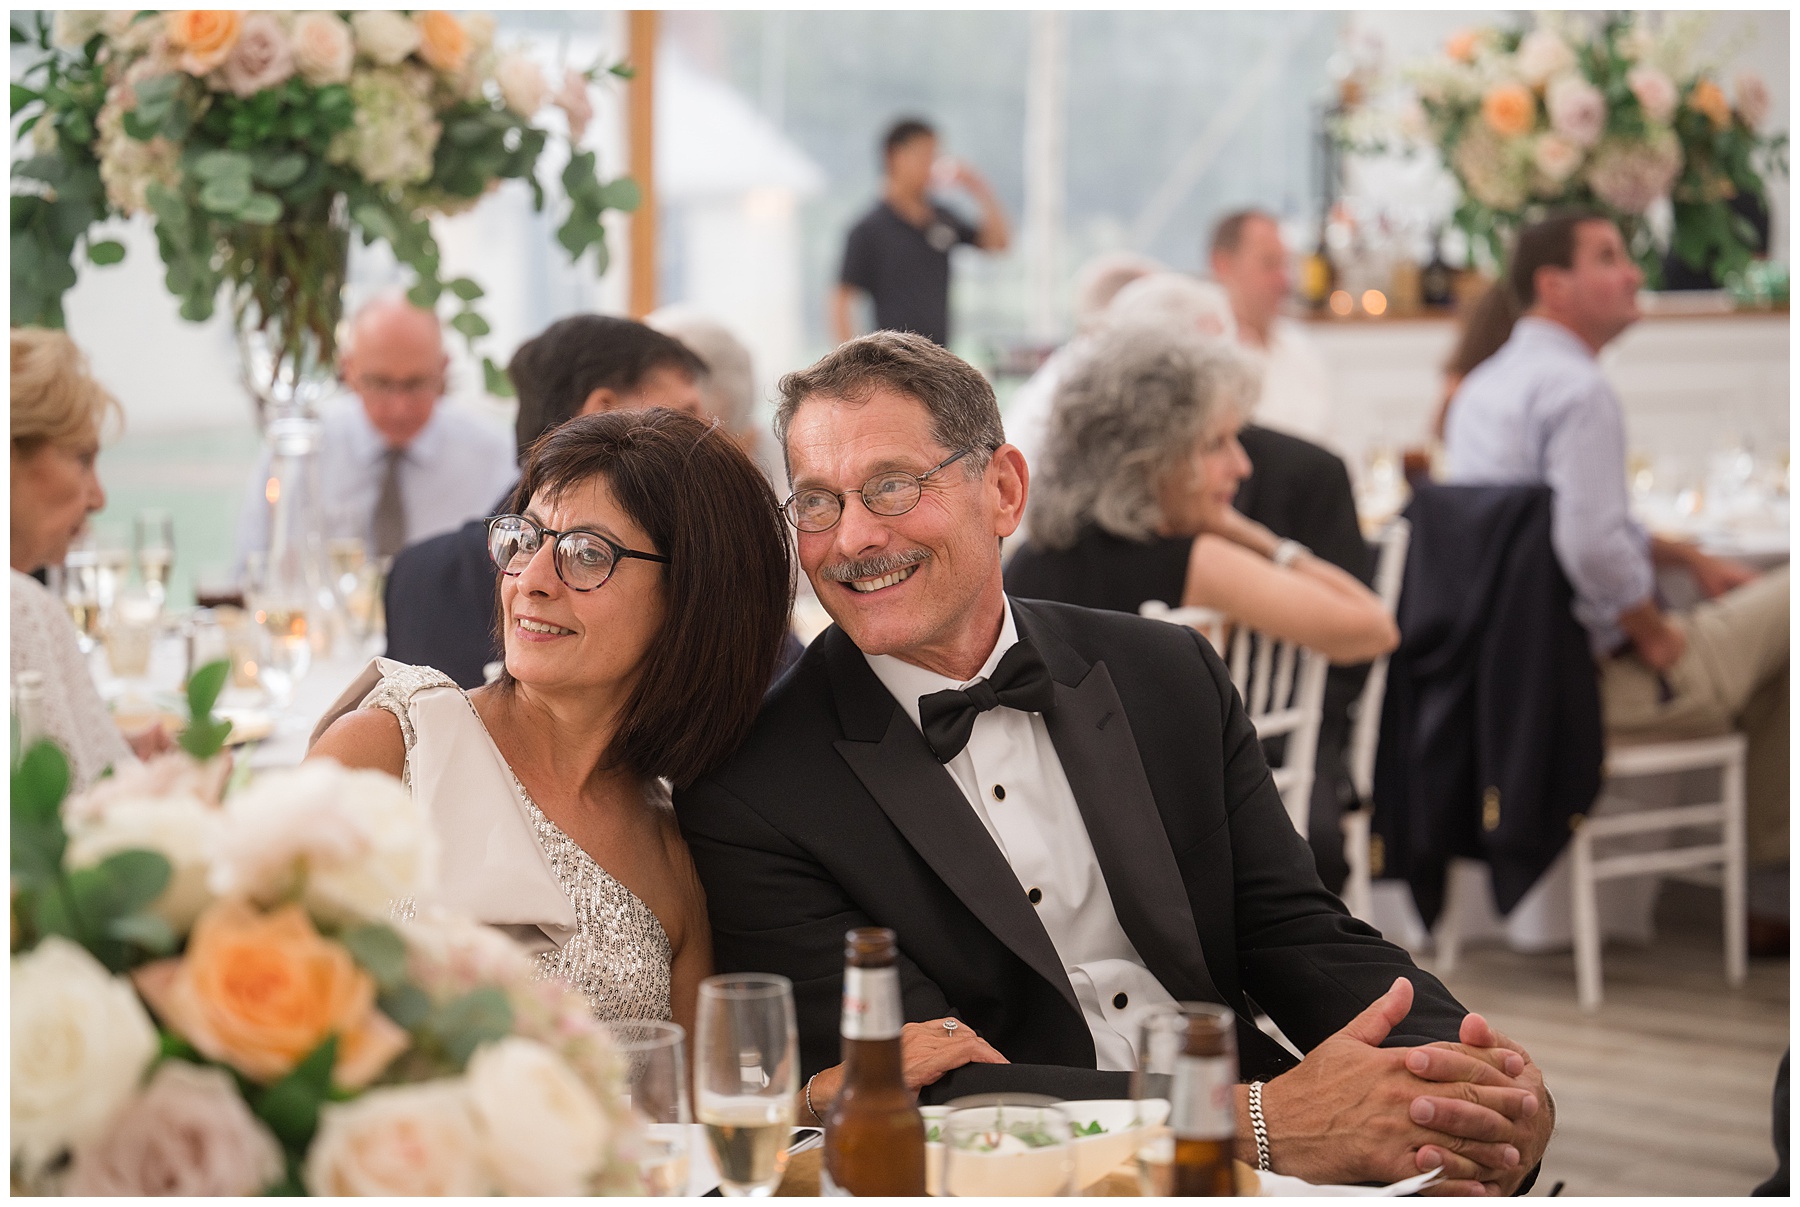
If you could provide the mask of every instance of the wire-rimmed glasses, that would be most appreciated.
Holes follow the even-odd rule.
[[[873,514],[891,517],[902,515],[916,507],[922,496],[924,482],[945,468],[968,454],[967,449],[954,453],[924,473],[915,475],[904,471],[893,470],[874,475],[854,491],[834,492],[821,487],[810,487],[794,492],[783,505],[782,510],[789,522],[800,532],[815,533],[830,530],[841,517],[847,496],[852,493],[860,494],[864,504]]]
[[[561,581],[572,590],[585,593],[605,584],[621,559],[634,558],[664,564],[669,564],[669,557],[629,549],[598,533],[581,529],[562,531],[550,530],[521,515],[500,515],[488,520],[488,551],[495,566],[503,574],[514,577],[523,572],[540,549],[545,538],[554,539],[552,559],[555,570]]]

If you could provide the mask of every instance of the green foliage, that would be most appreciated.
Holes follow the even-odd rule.
[[[324,1041],[285,1077],[260,1091],[253,1091],[247,1096],[253,1113],[266,1123],[280,1141],[291,1161],[301,1160],[317,1129],[320,1109],[330,1097],[332,1075],[339,1039],[333,1034]]]
[[[494,986],[484,986],[434,1009],[421,1028],[421,1046],[437,1047],[456,1069],[461,1070],[479,1045],[506,1037],[511,1032],[513,1019],[511,1007],[503,991]]]
[[[491,358],[483,357],[482,364],[485,387],[488,393],[497,397],[510,398],[515,396],[515,391],[510,379],[502,368],[497,365]]]
[[[394,930],[386,926],[372,924],[359,927],[342,935],[340,940],[360,965],[369,973],[384,992],[397,989],[404,984],[406,971],[406,948],[403,940]]]
[[[232,727],[231,721],[214,717],[212,710],[230,672],[229,660],[217,660],[196,670],[190,678],[187,687],[187,698],[190,714],[189,724],[178,739],[179,745],[193,757],[203,761],[217,755],[223,748]]]

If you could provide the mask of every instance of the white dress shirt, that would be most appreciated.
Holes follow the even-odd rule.
[[[407,545],[456,529],[468,520],[485,515],[518,476],[514,436],[498,424],[447,399],[440,399],[430,418],[401,456],[398,475],[405,516]],[[385,470],[386,442],[367,417],[360,398],[345,393],[328,400],[320,410],[319,482],[325,505],[323,519],[327,537],[360,537],[373,549],[373,520]],[[269,510],[265,495],[270,455],[265,447],[249,482],[240,514],[237,563],[241,572],[246,554],[267,549]]]
[[[945,766],[1014,872],[1059,955],[1094,1041],[1099,1070],[1133,1070],[1144,1016],[1175,1001],[1146,966],[1120,924],[1084,822],[1042,715],[1000,706],[977,716],[968,745]],[[941,690],[965,687],[989,676],[1019,636],[1008,600],[1001,634],[977,677],[960,683],[886,655],[865,655],[870,666],[917,727],[920,723],[919,697]]]
[[[1277,317],[1272,323],[1266,348],[1244,345],[1263,370],[1262,393],[1249,421],[1332,448],[1332,416],[1328,373],[1323,360],[1302,325],[1287,317]]]

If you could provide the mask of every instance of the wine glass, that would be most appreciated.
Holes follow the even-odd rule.
[[[310,668],[312,649],[309,632],[309,610],[304,598],[293,593],[281,594],[258,594],[251,602],[252,617],[261,634],[258,678],[269,692],[273,706],[279,709],[289,704],[295,690]]]
[[[1174,1137],[1167,1125],[1173,1094],[1173,1082],[1177,1062],[1185,1048],[1187,1032],[1186,1016],[1172,1006],[1146,1016],[1138,1049],[1138,1062],[1131,1079],[1131,1096],[1135,1104],[1134,1121],[1141,1134],[1136,1157],[1141,1195],[1148,1197],[1167,1197],[1173,1194]]]
[[[99,581],[99,560],[98,549],[90,534],[83,534],[70,548],[60,569],[60,596],[78,633],[81,651],[85,654],[93,649],[98,639],[101,603]]]
[[[146,588],[161,602],[165,602],[174,558],[174,528],[172,516],[166,511],[159,509],[142,509],[136,515],[134,521],[134,550],[140,576]]]
[[[1070,1196],[1075,1194],[1075,1165],[1072,1128],[1065,1113],[1055,1105],[1003,1103],[953,1110],[941,1124],[945,1147],[944,1194],[951,1196]]]
[[[627,1093],[631,1109],[645,1126],[645,1136],[638,1160],[644,1193],[658,1198],[687,1194],[692,1117],[689,1108],[685,1053],[686,1031],[676,1023],[660,1021],[619,1021],[608,1024],[615,1047],[627,1060]]]
[[[761,1197],[771,1195],[785,1171],[799,1079],[797,1032],[791,981],[778,975],[745,973],[710,976],[699,987],[696,1059],[696,1113],[707,1134],[720,1175],[722,1194],[731,1197]]]

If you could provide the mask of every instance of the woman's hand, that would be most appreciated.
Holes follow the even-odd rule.
[[[941,1019],[929,1022],[904,1024],[901,1035],[902,1071],[906,1086],[914,1091],[936,1082],[946,1073],[969,1063],[1011,1063],[961,1020]],[[821,1071],[811,1081],[811,1106],[822,1121],[827,1108],[842,1088],[845,1067],[841,1064]],[[956,1022],[955,1029],[946,1029],[945,1022]]]

